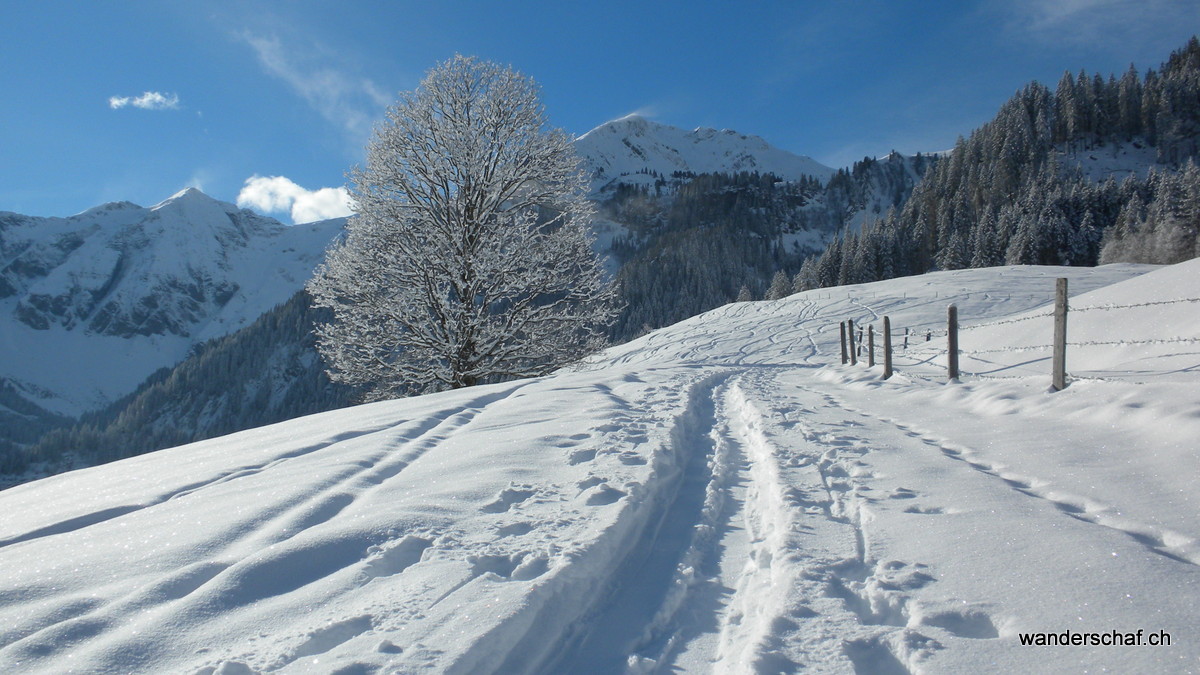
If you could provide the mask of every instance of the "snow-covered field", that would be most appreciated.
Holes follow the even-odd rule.
[[[732,304],[613,349],[585,366],[558,375],[331,412],[42,480],[0,492],[0,672],[90,673],[661,672],[1192,672],[1200,669],[1196,616],[1200,595],[1200,450],[1200,260],[1166,268],[1123,265],[1089,269],[1019,267],[958,271],[799,294],[781,301]],[[837,322],[848,318],[880,327],[886,313],[896,334],[896,376],[884,382],[881,367],[840,365]],[[1068,367],[1075,379],[1066,391],[1049,392],[1050,301],[1057,275],[1071,279]],[[1099,641],[1142,630],[1143,643],[1169,633],[1171,646],[1022,646],[1019,634],[1068,632]],[[962,381],[945,382],[943,317],[953,301],[962,321]]]

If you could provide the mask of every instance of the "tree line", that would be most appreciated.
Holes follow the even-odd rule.
[[[1054,91],[1036,82],[1024,87],[1002,106],[995,118],[964,139],[923,178],[905,205],[857,232],[843,232],[823,254],[807,258],[793,282],[796,289],[865,282],[930,271],[1009,264],[1085,265],[1121,261],[1168,263],[1196,256],[1196,233],[1200,218],[1194,161],[1200,147],[1200,42],[1194,37],[1157,70],[1151,69],[1142,77],[1132,68],[1120,77],[1065,73]],[[1150,149],[1160,166],[1142,175],[1135,169],[1120,183],[1110,175],[1099,183],[1086,174],[1079,160],[1118,162],[1122,153]]]

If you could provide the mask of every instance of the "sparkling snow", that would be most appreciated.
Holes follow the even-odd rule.
[[[0,492],[0,671],[41,673],[706,672],[1193,672],[1200,669],[1194,609],[1200,594],[1200,526],[1197,522],[1200,420],[1200,264],[1200,260],[1169,267],[1118,265],[1090,269],[1018,267],[958,271],[803,293],[780,301],[733,304],[660,330],[560,374],[326,413],[45,479]],[[840,365],[837,322],[848,318],[880,327],[885,313],[893,322],[897,375],[884,382],[881,366]],[[1019,632],[1169,632],[1171,647],[1021,647]],[[1049,307],[1057,275],[1071,279],[1067,390],[1049,392]],[[944,381],[944,315],[949,302],[960,308],[963,377]]]

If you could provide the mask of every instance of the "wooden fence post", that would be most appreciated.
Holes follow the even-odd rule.
[[[854,336],[854,324],[853,320],[848,320],[847,323],[849,339],[850,365],[857,365],[857,358],[855,341]]]
[[[872,323],[868,327],[868,363],[869,367],[873,367],[875,363],[874,332]]]
[[[883,319],[883,328],[884,334],[883,338],[884,344],[884,370],[883,379],[889,379],[892,375],[892,356],[891,333],[890,318],[886,315]]]
[[[952,304],[948,306],[948,379],[953,380],[959,378],[959,369],[958,336],[957,332],[958,324],[957,309],[956,305]]]
[[[843,365],[847,363],[848,359],[846,339],[846,322],[844,321],[839,323],[840,331],[841,361]]]
[[[1067,385],[1066,378],[1065,359],[1068,301],[1067,291],[1068,287],[1068,278],[1058,278],[1056,284],[1056,299],[1054,313],[1054,337],[1052,367],[1052,386],[1054,390],[1063,390]]]

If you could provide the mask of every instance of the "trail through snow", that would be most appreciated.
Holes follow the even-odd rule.
[[[800,294],[781,301],[732,304],[610,350],[590,363],[551,376],[335,411],[50,478],[0,492],[0,668],[5,672],[610,673],[874,673],[1055,671],[1196,672],[1200,666],[1193,616],[1200,593],[1199,457],[1200,411],[1197,263],[1160,269],[1132,266],[971,270]],[[838,320],[869,324],[886,314],[897,329],[897,376],[885,381],[880,368],[839,364]],[[1040,341],[1050,333],[1045,303],[1059,274],[1072,277],[1071,387],[1051,394]],[[1021,646],[1019,633],[1137,633],[1170,634],[1171,646]],[[965,320],[962,382],[944,382],[937,331],[950,301]]]

